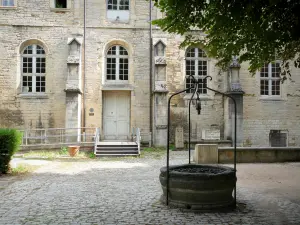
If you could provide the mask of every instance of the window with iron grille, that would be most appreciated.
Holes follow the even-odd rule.
[[[41,46],[33,44],[26,47],[25,48],[22,53],[22,92],[25,93],[44,93],[46,89],[45,72],[46,74],[46,63],[45,52],[43,48]]]
[[[281,80],[280,75],[280,63],[276,62],[274,63],[265,64],[261,69],[260,74],[260,92],[261,96],[280,96],[281,91],[280,90],[280,84]]]
[[[0,0],[0,6],[7,7],[11,7],[15,6],[15,0]]]
[[[287,131],[277,130],[270,130],[269,138],[270,146],[273,147],[287,147],[287,139],[288,135]]]
[[[115,45],[110,48],[107,53],[106,62],[106,80],[109,81],[128,81],[129,67],[129,59],[127,50],[123,47],[119,45]]]
[[[110,10],[129,10],[129,0],[108,0],[107,9]]]
[[[207,94],[207,88],[206,90],[207,84],[207,80],[202,79],[208,75],[208,64],[207,57],[205,53],[202,49],[198,48],[191,48],[187,50],[186,55],[186,88],[189,88],[193,86],[193,80],[188,76],[193,75],[195,79],[202,81],[199,85],[199,88],[198,93],[201,94]],[[190,89],[192,90],[187,91],[187,93],[193,93],[194,89]]]
[[[55,8],[64,8],[62,9],[67,8],[67,0],[55,0]]]

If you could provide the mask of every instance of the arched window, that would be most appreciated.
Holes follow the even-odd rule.
[[[129,68],[128,61],[128,54],[127,50],[123,47],[119,45],[115,45],[110,48],[107,53],[106,60],[106,80],[109,81],[128,81]]]
[[[204,51],[199,48],[189,48],[186,53],[186,88],[190,88],[191,87],[193,83],[191,78],[189,78],[189,75],[193,75],[195,79],[203,79],[204,77],[208,75],[208,66],[207,57]],[[206,80],[202,80],[203,82],[199,87],[199,93],[202,94],[207,94],[207,88],[206,90],[207,85],[207,81]],[[186,92],[189,93],[193,93],[193,89]]]
[[[26,46],[22,53],[22,92],[25,93],[41,93],[45,92],[46,85],[45,83],[46,63],[45,52],[43,48],[39,45],[34,44]]]

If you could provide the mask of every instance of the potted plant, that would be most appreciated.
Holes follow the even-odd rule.
[[[68,146],[68,150],[69,154],[71,157],[75,157],[78,153],[80,148],[80,146]]]

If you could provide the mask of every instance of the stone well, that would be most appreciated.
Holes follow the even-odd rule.
[[[184,165],[174,166],[169,166],[169,205],[183,208],[199,210],[210,210],[224,208],[229,208],[233,206],[234,200],[232,195],[236,180],[234,169],[230,167],[224,166],[201,165],[189,164]],[[161,198],[162,203],[166,203],[167,167],[161,167],[160,181],[163,191]]]

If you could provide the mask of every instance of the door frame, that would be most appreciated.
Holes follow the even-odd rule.
[[[131,94],[131,90],[102,90],[102,116],[101,118],[102,122],[101,133],[104,135],[101,135],[101,140],[104,141],[116,141],[114,142],[122,141],[129,141],[131,138],[131,121],[132,123],[131,112],[132,103]],[[128,97],[129,102],[128,113],[128,137],[126,140],[124,139],[112,139],[114,140],[105,139],[105,120],[104,122],[105,116],[104,117],[105,108],[104,110],[105,104],[105,98],[107,93],[115,93],[115,94],[119,93],[117,92],[126,94]]]

